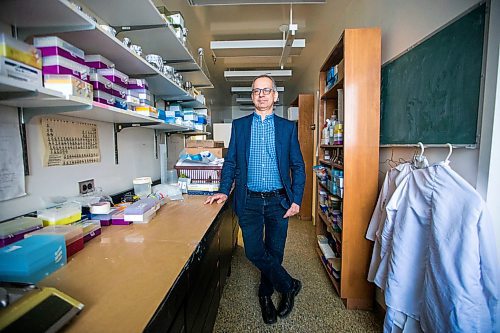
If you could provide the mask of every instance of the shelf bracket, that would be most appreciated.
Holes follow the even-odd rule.
[[[118,34],[125,31],[134,31],[147,30],[161,28],[167,28],[171,25],[174,29],[182,26],[175,24],[164,23],[166,24],[143,25],[129,26],[113,26],[117,33]]]
[[[123,129],[135,127],[144,127],[151,126],[159,124],[158,122],[149,123],[151,122],[147,123],[115,123],[113,129],[114,146],[115,160],[115,164],[119,164],[118,142],[118,139],[117,134],[123,130]],[[155,140],[157,140],[156,137],[156,129],[155,132]]]
[[[158,122],[147,122],[142,123],[116,123],[114,124],[115,130],[118,133],[122,131],[123,129],[135,127],[144,127],[156,125],[161,124]]]
[[[94,107],[91,105],[73,105],[69,106],[64,106],[42,107],[23,107],[24,115],[24,122],[27,123],[34,117],[40,115],[59,114],[72,111],[78,111],[89,110]]]

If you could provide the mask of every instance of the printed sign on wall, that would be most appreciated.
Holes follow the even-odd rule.
[[[41,130],[45,147],[44,162],[44,166],[60,166],[75,165],[100,162],[100,152],[98,136],[98,130],[96,124],[58,119],[46,118],[41,118]]]

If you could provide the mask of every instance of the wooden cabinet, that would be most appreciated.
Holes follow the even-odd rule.
[[[306,181],[303,198],[299,214],[299,218],[302,220],[312,220],[312,213],[313,209],[312,204],[313,180],[312,167],[314,163],[313,137],[314,133],[314,96],[311,94],[299,94],[295,100],[289,105],[292,107],[297,107],[299,108],[297,125],[299,142],[305,165]]]
[[[374,287],[367,280],[368,269],[371,256],[371,243],[364,238],[377,197],[379,146],[380,100],[381,44],[381,32],[379,28],[349,29],[344,31],[338,43],[333,49],[319,72],[320,104],[317,123],[320,127],[334,114],[343,122],[343,143],[322,141],[321,127],[318,132],[319,163],[327,168],[328,181],[318,181],[316,207],[316,234],[326,236],[340,258],[328,261],[324,257],[318,247],[318,253],[335,288],[348,309],[367,309],[372,307],[374,298]],[[337,65],[336,78],[328,88],[326,80],[331,67]],[[340,274],[332,274],[331,266],[340,264]],[[333,186],[334,175],[344,177]]]

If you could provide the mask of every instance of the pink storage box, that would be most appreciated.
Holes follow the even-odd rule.
[[[88,67],[96,69],[101,69],[114,68],[115,65],[111,61],[104,57],[100,55],[86,55],[85,58],[85,63]]]
[[[42,54],[42,57],[58,56],[63,57],[69,60],[74,61],[82,65],[85,65],[85,60],[84,51],[63,40],[59,38],[54,36],[48,37],[37,37],[33,39],[34,46],[40,50]]]
[[[146,80],[142,79],[129,79],[129,82],[127,87],[129,90],[132,89],[148,89],[148,84]]]
[[[113,88],[113,83],[109,80],[100,74],[96,73],[92,73],[89,77],[89,83],[91,83],[93,87],[94,91],[101,91],[111,95],[114,95]]]
[[[112,95],[102,91],[97,90],[96,92],[95,89],[93,93],[94,97],[94,101],[101,103],[106,105],[113,106],[115,105],[116,97]]]
[[[113,68],[110,68],[106,69],[98,69],[97,72],[105,77],[114,83],[119,85],[123,87],[127,87],[129,81],[129,77],[125,74]]]
[[[88,81],[89,67],[86,66],[61,56],[50,56],[42,58],[42,71],[43,75],[54,74],[59,74],[72,75],[84,81]]]

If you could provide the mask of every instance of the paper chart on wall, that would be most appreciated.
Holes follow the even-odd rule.
[[[26,195],[25,190],[25,181],[23,157],[22,144],[17,112],[17,110],[7,111],[9,110],[2,110],[2,120],[0,124],[0,201],[4,201]]]
[[[44,143],[45,150],[44,157],[44,166],[48,167],[53,166],[61,166],[76,165],[100,162],[101,157],[98,136],[98,129],[96,124],[67,120],[48,118],[41,118],[41,131]]]

